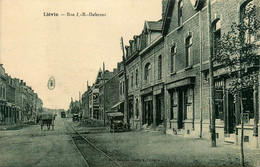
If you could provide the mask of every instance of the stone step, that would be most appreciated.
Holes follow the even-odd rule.
[[[224,142],[231,143],[235,143],[235,139],[231,137],[226,137],[224,140]]]

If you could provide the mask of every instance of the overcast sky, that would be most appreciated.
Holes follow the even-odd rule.
[[[122,58],[122,52],[120,48],[120,37],[123,36],[125,45],[135,35],[139,35],[143,29],[145,20],[158,21],[161,17],[161,0],[36,0],[0,0],[1,4],[0,16],[0,50],[1,62],[10,76],[22,79],[37,92],[39,96],[43,101],[44,107],[55,108],[62,108],[67,109],[71,98],[78,100],[79,96],[79,91],[83,94],[86,90],[88,80],[90,86],[94,82],[98,71],[104,61],[108,70],[112,70]],[[106,17],[75,17],[61,16],[61,14],[67,14],[67,12],[74,13],[80,12],[90,13],[106,13]],[[56,86],[54,90],[49,90],[47,86],[48,79],[53,76],[56,81]],[[43,16],[43,12],[54,12],[60,15],[57,17]]]

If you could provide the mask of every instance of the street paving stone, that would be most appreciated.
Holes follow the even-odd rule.
[[[43,131],[40,130],[40,125],[32,125],[19,130],[10,130],[0,131],[0,167],[75,167],[86,166],[84,159],[82,157],[73,144],[62,120],[63,119],[55,119],[55,131],[48,131],[45,126]]]
[[[96,127],[82,126],[78,123],[74,123],[74,127],[81,131],[89,132],[83,135],[87,138],[99,148],[105,152],[114,159],[116,159],[123,166],[199,166],[240,166],[240,147],[238,146],[222,143],[218,143],[218,147],[211,147],[210,141],[206,139],[193,138],[189,137],[166,135],[159,133],[139,131],[113,133],[109,133],[108,128],[103,127],[103,131],[97,129]],[[254,150],[245,148],[245,160],[247,166],[260,166],[259,162],[260,150]]]

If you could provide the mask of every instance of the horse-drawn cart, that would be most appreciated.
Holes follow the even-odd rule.
[[[52,126],[52,130],[54,130],[54,121],[55,117],[51,114],[45,114],[41,116],[41,130],[42,130],[44,125],[46,125],[48,130],[50,130],[50,126]]]

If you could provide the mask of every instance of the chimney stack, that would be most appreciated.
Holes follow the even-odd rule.
[[[162,0],[162,20],[164,17],[166,12],[167,2],[170,0]]]

